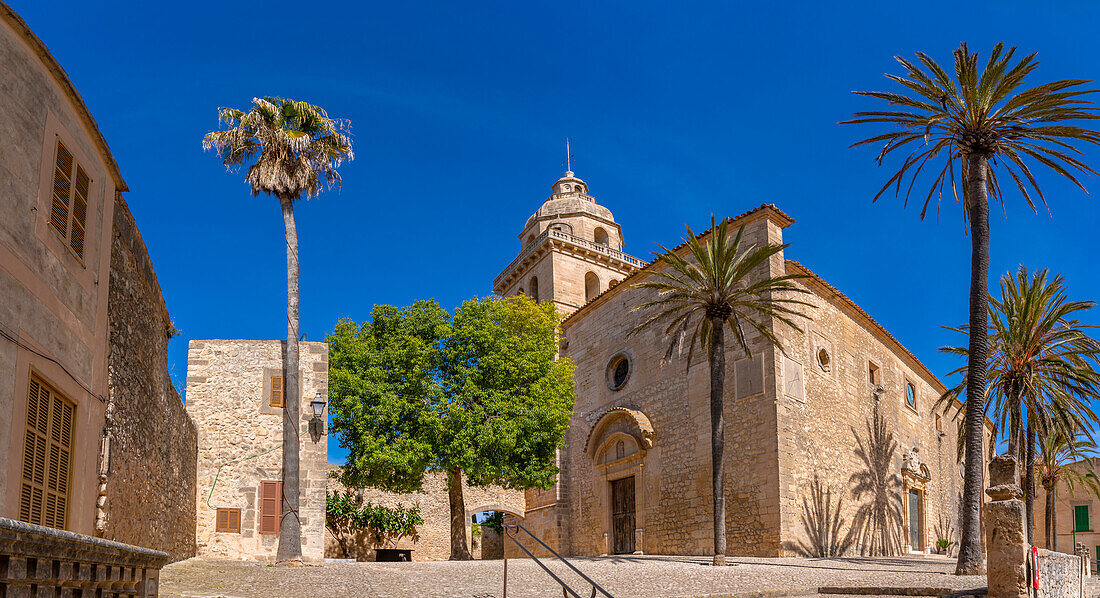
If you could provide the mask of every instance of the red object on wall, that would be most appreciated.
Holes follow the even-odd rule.
[[[1038,576],[1039,572],[1038,567],[1038,549],[1034,544],[1031,548],[1033,589],[1038,590],[1039,588],[1039,581]]]

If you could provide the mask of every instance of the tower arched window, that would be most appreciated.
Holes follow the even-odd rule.
[[[532,232],[527,238],[527,243],[525,243],[529,246],[534,243],[535,239],[535,236]]]
[[[607,246],[609,245],[609,237],[607,231],[601,227],[597,227],[594,232],[594,239],[595,243],[600,245]]]
[[[590,301],[598,295],[600,291],[600,282],[598,276],[592,272],[587,272],[585,276],[585,290],[586,302]]]
[[[540,300],[539,294],[538,281],[537,277],[531,277],[528,287],[530,292],[530,295],[536,302]]]

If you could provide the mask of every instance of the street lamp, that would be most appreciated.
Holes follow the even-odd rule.
[[[312,438],[315,443],[319,441],[320,437],[326,433],[323,419],[322,418],[327,403],[322,395],[322,391],[318,390],[316,393],[315,399],[310,402],[312,417],[309,422],[309,432]]]

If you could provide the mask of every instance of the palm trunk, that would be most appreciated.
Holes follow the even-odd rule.
[[[710,393],[712,469],[714,552],[713,564],[717,566],[725,565],[726,543],[724,476],[724,407],[723,403],[724,371],[724,318],[712,318],[711,346],[713,350],[710,359]]]
[[[1044,489],[1046,490],[1045,503],[1045,528],[1046,548],[1053,551],[1057,551],[1056,524],[1055,491],[1055,486],[1044,484]]]
[[[447,471],[449,503],[451,519],[451,547],[450,560],[472,560],[467,544],[466,525],[467,527],[462,484],[462,474],[460,469],[454,468]]]
[[[979,575],[985,573],[981,534],[984,420],[984,394],[986,385],[988,352],[987,331],[989,248],[989,210],[986,179],[987,161],[984,156],[970,156],[967,164],[969,183],[968,194],[972,245],[969,314],[969,354],[967,374],[965,429],[965,471],[963,495],[962,525],[956,575]]]
[[[1024,484],[1027,540],[1029,545],[1034,545],[1034,514],[1035,482],[1034,478],[1036,433],[1032,425],[1029,413],[1029,420],[1026,427],[1027,445],[1025,451],[1025,467]]]
[[[299,413],[300,409],[299,364],[299,267],[297,235],[293,212],[293,200],[288,197],[280,197],[285,229],[287,261],[287,339],[284,358],[286,387],[284,405],[282,462],[283,496],[283,505],[277,554],[277,561],[300,560],[302,555],[299,514]]]

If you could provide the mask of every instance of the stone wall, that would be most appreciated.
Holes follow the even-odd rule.
[[[1045,549],[1039,549],[1038,570],[1039,588],[1038,595],[1044,598],[1078,598],[1084,595],[1084,579],[1087,573],[1084,559],[1079,556],[1050,551]]]
[[[957,435],[954,421],[932,410],[944,387],[913,355],[846,297],[780,253],[753,276],[804,274],[805,299],[815,306],[808,319],[799,319],[801,332],[777,321],[764,323],[781,339],[785,353],[774,349],[754,330],[747,333],[751,359],[727,335],[725,395],[725,466],[728,554],[778,556],[926,551],[939,539],[956,540],[962,479],[955,457]],[[606,554],[612,546],[609,482],[631,476],[635,478],[635,550],[664,554],[707,554],[713,546],[708,365],[703,352],[697,351],[689,367],[687,340],[665,359],[669,341],[660,325],[628,335],[643,317],[631,308],[654,297],[650,291],[629,286],[649,275],[645,270],[589,304],[565,321],[562,355],[575,361],[577,401],[563,454],[562,491],[553,503],[547,495],[535,495],[547,507],[528,511],[525,525],[541,534],[564,536],[560,544],[570,555]],[[744,243],[784,243],[783,229],[793,221],[773,207],[765,206],[741,215],[733,225],[745,225]],[[629,379],[618,390],[609,387],[609,367],[620,354],[631,362]],[[835,538],[813,539],[807,530],[828,520],[840,526]],[[918,512],[912,526],[918,539],[910,541],[910,490]],[[639,412],[634,424],[615,413],[624,409]],[[889,539],[886,547],[874,546],[871,538],[881,538],[882,524]],[[914,386],[915,405],[906,402],[906,383]],[[872,365],[877,371],[875,385],[869,381]]]
[[[276,554],[278,534],[260,534],[260,482],[282,480],[282,409],[270,407],[268,378],[283,373],[283,342],[251,340],[193,340],[189,343],[186,406],[198,429],[197,501],[196,532],[198,556],[251,560],[272,560]],[[327,344],[320,342],[301,342],[300,347],[300,418],[298,424],[300,443],[300,502],[298,515],[301,522],[303,559],[320,560],[324,556],[327,435],[315,441],[309,436],[308,423],[311,418],[310,404],[318,392],[327,401],[328,375]],[[216,509],[240,509],[240,533],[216,531]]]
[[[116,201],[109,290],[109,400],[106,416],[106,439],[100,464],[102,504],[97,508],[96,534],[105,538],[164,551],[175,560],[195,556],[195,516],[197,432],[167,372],[168,343],[173,328],[149,257],[129,209],[121,198]]]
[[[450,513],[446,473],[429,473],[425,478],[422,491],[408,494],[398,494],[370,488],[357,491],[365,502],[389,507],[400,506],[419,506],[424,523],[418,529],[414,537],[403,538],[395,548],[411,549],[413,561],[446,560],[450,555]],[[522,515],[525,509],[524,492],[493,486],[482,488],[469,486],[464,480],[463,493],[466,510],[467,542],[476,559],[482,548],[481,542],[474,543],[470,530],[473,515],[491,510]],[[374,561],[374,549],[393,546],[380,546],[365,533],[360,533],[353,539],[350,557],[362,561]],[[331,558],[342,558],[338,544],[331,532],[325,531],[325,556]],[[329,491],[346,491],[345,487],[334,477],[329,477]],[[332,476],[338,476],[339,466],[328,466]]]
[[[599,298],[565,323],[565,344],[561,354],[575,361],[577,401],[563,453],[566,467],[569,538],[562,546],[569,555],[605,554],[611,549],[609,481],[631,475],[635,477],[636,528],[635,550],[659,554],[707,554],[713,546],[710,453],[709,377],[705,354],[696,350],[689,369],[686,342],[665,359],[669,341],[659,325],[628,335],[643,316],[631,309],[651,297],[649,291],[625,286]],[[759,334],[749,334],[754,359],[749,359],[730,342],[726,355],[726,457],[727,535],[730,554],[765,556],[779,553],[778,465],[776,455],[776,417],[774,370],[763,367],[770,353]],[[652,438],[612,427],[596,432],[597,425],[619,406],[638,411],[652,424]],[[745,221],[747,242],[763,242],[778,234],[779,227],[760,212]],[[527,513],[529,529],[550,531],[560,519],[560,506]],[[617,355],[626,355],[631,363],[628,380],[614,391],[608,384],[608,366]],[[623,453],[608,456],[604,442],[616,438],[624,440]],[[644,273],[625,283],[644,279]]]

